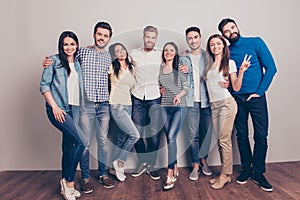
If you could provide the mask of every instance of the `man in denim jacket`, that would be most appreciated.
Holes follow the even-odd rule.
[[[213,173],[208,166],[206,160],[208,153],[210,145],[210,134],[207,135],[211,117],[211,114],[206,86],[203,76],[206,68],[206,64],[205,51],[201,47],[201,33],[199,28],[194,26],[186,29],[186,41],[191,51],[187,53],[187,57],[191,60],[193,73],[192,75],[193,81],[194,92],[192,101],[193,105],[188,108],[187,115],[187,119],[189,134],[191,142],[190,152],[193,166],[193,169],[189,176],[189,179],[194,181],[198,179],[199,170],[201,165],[202,172],[206,175],[210,175]],[[200,146],[201,143],[201,150]]]

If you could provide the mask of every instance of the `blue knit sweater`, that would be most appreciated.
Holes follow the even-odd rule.
[[[273,58],[268,48],[264,42],[260,37],[243,37],[241,36],[237,42],[229,46],[230,50],[230,55],[231,59],[235,61],[238,69],[239,69],[241,65],[246,54],[252,55],[251,60],[251,65],[244,74],[242,85],[241,89],[237,92],[231,90],[232,93],[235,94],[256,93],[262,97],[269,87],[275,74],[277,71]]]

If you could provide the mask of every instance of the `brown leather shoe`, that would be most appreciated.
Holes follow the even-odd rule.
[[[231,180],[230,176],[227,176],[225,177],[221,175],[216,179],[216,182],[211,185],[211,188],[216,189],[220,189],[224,187],[224,185],[231,182]],[[211,182],[213,182],[212,179]]]
[[[101,184],[106,188],[109,189],[114,187],[114,183],[112,179],[108,176],[106,175],[102,175],[104,176],[99,176],[97,181]]]
[[[92,192],[93,192],[93,186],[90,179],[84,179],[81,186],[81,189],[83,193],[88,194]]]

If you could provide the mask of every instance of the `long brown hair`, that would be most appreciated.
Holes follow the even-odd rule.
[[[174,77],[174,81],[177,86],[178,84],[178,76],[179,60],[179,51],[177,45],[173,42],[167,42],[163,47],[162,55],[162,59],[165,64],[166,62],[166,58],[164,56],[164,50],[167,45],[170,45],[174,47],[175,51],[175,56],[173,60],[172,65]]]
[[[224,46],[222,54],[221,63],[219,67],[219,72],[223,71],[223,76],[226,77],[229,75],[229,66],[230,52],[227,44],[226,41],[221,35],[217,34],[214,34],[210,36],[207,42],[206,49],[207,64],[208,64],[205,75],[205,79],[207,79],[207,77],[206,76],[208,71],[211,70],[213,62],[215,61],[215,57],[210,48],[210,42],[213,38],[217,38],[221,40]]]

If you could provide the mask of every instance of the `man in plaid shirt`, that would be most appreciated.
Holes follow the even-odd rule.
[[[85,136],[88,148],[93,134],[96,130],[96,134],[98,149],[98,182],[102,184],[106,188],[110,188],[114,187],[113,181],[106,175],[107,157],[107,138],[110,118],[108,101],[109,97],[108,82],[108,72],[111,61],[111,57],[109,52],[104,49],[106,47],[112,35],[112,28],[107,22],[98,22],[94,29],[94,46],[91,48],[80,48],[78,54],[80,58],[83,76],[85,95],[81,111],[81,127]],[[89,160],[89,152],[87,147],[83,154],[80,164],[83,178],[82,191],[85,193],[89,193],[93,191],[93,187],[90,183]],[[100,125],[94,123],[97,119]]]

